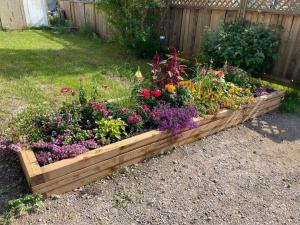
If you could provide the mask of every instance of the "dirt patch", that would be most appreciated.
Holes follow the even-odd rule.
[[[163,155],[133,166],[119,174],[86,186],[62,196],[57,196],[45,202],[45,208],[39,213],[21,218],[15,221],[15,224],[88,224],[111,224],[115,225],[134,224],[266,224],[300,224],[300,135],[300,118],[292,115],[275,112],[209,137],[190,145],[185,146]],[[7,177],[1,172],[1,181]]]

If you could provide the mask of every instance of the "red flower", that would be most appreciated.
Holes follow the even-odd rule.
[[[152,95],[157,98],[161,96],[161,91],[157,89],[152,91]]]
[[[149,99],[150,97],[150,91],[146,89],[142,90],[141,94],[144,99]]]
[[[67,93],[71,90],[70,89],[66,87],[62,87],[64,88],[61,88],[60,92],[63,94]]]
[[[220,70],[221,71],[217,71],[217,75],[221,78],[224,77],[224,72]]]
[[[79,81],[81,82],[85,79],[83,77],[79,77]]]

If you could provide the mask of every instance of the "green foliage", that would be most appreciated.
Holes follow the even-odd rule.
[[[28,213],[33,213],[37,211],[41,208],[43,207],[42,196],[38,194],[29,194],[17,199],[8,201],[6,205],[5,206],[5,210],[3,214],[0,218],[0,224],[2,225],[9,224],[12,218],[17,217],[24,215]]]
[[[135,193],[125,190],[122,192],[117,196],[116,195],[115,201],[115,205],[116,207],[120,207],[124,208],[125,207],[130,203],[132,203],[136,201],[137,199],[137,197]]]
[[[54,27],[70,27],[70,23],[69,21],[60,19],[58,16],[53,16],[51,17],[50,18],[50,25]]]
[[[238,86],[243,88],[247,88],[249,86],[250,80],[250,76],[243,70],[237,67],[227,67],[225,71],[225,78],[226,82],[230,82]]]
[[[273,27],[267,28],[261,24],[254,23],[244,20],[240,20],[224,24],[223,24],[217,32],[212,32],[208,31],[202,49],[201,56],[204,61],[208,62],[213,59],[214,64],[221,67],[226,61],[230,65],[238,66],[255,75],[259,74],[271,68],[273,62],[277,55],[277,50],[280,44],[280,40],[278,34],[278,27]]]
[[[83,23],[80,27],[79,32],[80,35],[85,37],[88,38],[92,38],[93,36],[94,31],[93,28],[90,24],[86,23],[84,25]]]
[[[121,140],[121,139],[123,135],[127,135],[126,131],[126,127],[127,125],[123,120],[119,118],[118,119],[114,119],[111,117],[107,117],[109,118],[103,118],[99,121],[96,122],[98,126],[98,128],[94,129],[95,135],[95,137],[101,139],[103,143],[104,144],[109,143],[114,140]]]
[[[163,0],[102,0],[97,4],[97,8],[106,12],[108,16],[109,21],[112,25],[117,31],[120,38],[121,43],[131,50],[135,52],[138,56],[145,57],[151,56],[157,51],[162,51],[163,49],[158,36],[156,35],[155,30],[158,20],[158,16],[154,11],[157,7],[161,7],[165,4]]]
[[[51,110],[48,106],[44,104],[34,106],[30,106],[23,111],[21,112],[13,118],[10,125],[9,126],[11,134],[14,137],[22,137],[22,136],[26,137],[28,141],[37,141],[42,140],[48,124],[50,120]]]

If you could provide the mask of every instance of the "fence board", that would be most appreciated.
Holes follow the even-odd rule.
[[[219,30],[218,29],[221,23],[223,23],[225,18],[226,12],[225,10],[212,10],[210,26],[210,29],[213,31]]]
[[[85,11],[85,23],[89,24],[91,27],[95,29],[96,25],[95,16],[95,5],[91,3],[86,3],[84,7]]]
[[[1,0],[0,14],[0,18],[3,29],[22,29],[26,27],[26,21],[24,13],[23,5],[23,1],[21,0]]]

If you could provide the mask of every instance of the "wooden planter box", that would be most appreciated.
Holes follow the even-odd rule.
[[[168,132],[162,132],[155,130],[144,133],[112,144],[90,151],[76,157],[60,161],[41,167],[39,165],[32,149],[24,149],[18,153],[27,180],[30,187],[33,192],[40,193],[47,197],[53,194],[61,194],[90,183],[109,175],[117,169],[137,163],[147,158],[151,157],[171,148],[194,142],[202,138],[243,122],[249,119],[260,115],[275,109],[279,106],[284,96],[284,92],[275,92],[269,95],[257,98],[255,103],[244,106],[238,110],[224,110],[213,116],[208,116],[204,118],[196,118],[197,128],[190,130],[186,130],[181,134],[177,136],[173,136]]]

